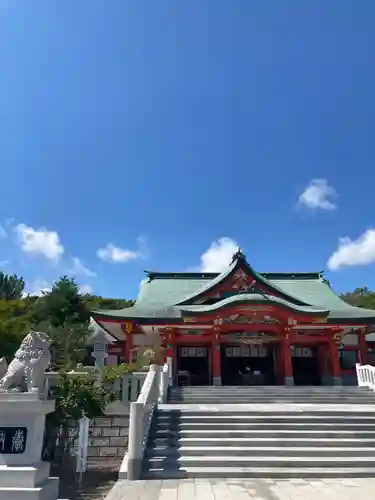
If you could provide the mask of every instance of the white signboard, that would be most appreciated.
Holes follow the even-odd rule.
[[[194,357],[203,358],[207,356],[207,349],[204,347],[181,347],[179,353],[181,358],[182,357]]]
[[[245,358],[252,357],[261,358],[267,356],[267,350],[265,346],[260,345],[256,345],[250,344],[252,345],[238,346],[234,346],[226,347],[225,351],[226,357],[240,357]]]
[[[89,429],[90,419],[85,416],[79,420],[78,443],[77,442],[76,462],[76,472],[81,473],[85,472],[87,467],[87,459],[88,445]]]

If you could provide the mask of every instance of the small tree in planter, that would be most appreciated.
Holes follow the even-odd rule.
[[[63,461],[71,456],[71,446],[75,436],[70,441],[69,429],[77,429],[79,419],[84,415],[91,419],[98,417],[103,416],[107,405],[115,400],[115,396],[111,391],[107,391],[105,387],[97,384],[97,377],[90,374],[85,375],[73,376],[66,373],[61,373],[60,379],[57,385],[52,388],[52,396],[56,401],[55,411],[47,416],[46,421],[46,430],[43,457],[44,460],[49,461],[53,459],[57,440],[59,440],[58,446],[62,454]]]

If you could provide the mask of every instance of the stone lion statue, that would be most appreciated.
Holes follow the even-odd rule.
[[[5,374],[0,381],[0,391],[6,391],[13,387],[20,388],[25,379],[28,391],[43,389],[44,379],[44,373],[50,364],[51,358],[49,349],[51,342],[50,338],[45,333],[33,331],[29,331],[31,332],[25,337],[16,353],[14,358],[9,365]]]

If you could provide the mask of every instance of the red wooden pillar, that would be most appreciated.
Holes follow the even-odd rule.
[[[342,385],[341,372],[341,370],[339,360],[339,354],[338,345],[334,336],[331,336],[329,341],[330,353],[332,372],[333,385]]]
[[[293,367],[292,363],[292,359],[291,346],[289,336],[289,328],[285,328],[285,333],[283,339],[283,350],[284,372],[284,385],[294,385]]]
[[[212,385],[221,385],[222,381],[221,380],[221,357],[220,334],[218,329],[214,328],[212,333],[211,354],[211,359],[212,381]]]
[[[132,361],[131,357],[132,359],[133,340],[132,338],[133,326],[131,322],[126,322],[121,325],[121,327],[125,335],[125,337],[123,345],[123,349],[124,362],[129,365]]]
[[[165,332],[164,336],[166,345],[166,357],[170,357],[174,360],[175,351],[174,346],[175,348],[176,337],[176,333],[174,328],[168,327],[163,331]]]
[[[366,334],[366,330],[365,328],[361,328],[358,333],[359,337],[359,347],[360,363],[363,365],[368,364],[368,356],[367,345],[365,336]]]
[[[326,385],[327,379],[330,376],[328,362],[328,358],[327,349],[325,344],[321,345],[318,345],[317,349],[318,351],[318,356],[319,368],[321,380],[322,385]]]
[[[275,363],[276,379],[276,383],[279,385],[284,385],[284,372],[283,351],[283,343],[281,342],[277,342],[274,347],[275,351]]]

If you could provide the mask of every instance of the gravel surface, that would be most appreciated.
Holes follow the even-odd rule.
[[[74,467],[67,465],[55,465],[51,466],[51,476],[60,477],[59,494],[59,499],[68,500],[101,500],[105,498],[108,493],[117,481],[120,462],[103,461],[102,462],[88,465],[88,469],[83,476],[81,484],[79,484],[78,478],[75,474]]]

